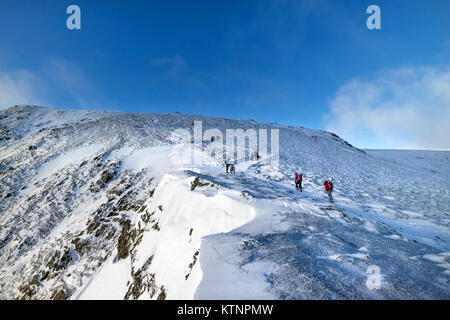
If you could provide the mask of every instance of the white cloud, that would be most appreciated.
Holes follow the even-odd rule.
[[[185,61],[181,56],[177,55],[178,56],[172,57],[171,57],[152,58],[150,62],[155,67],[161,67],[168,68],[172,76],[176,76],[180,71],[187,69],[187,65]]]
[[[59,90],[59,95],[65,95],[64,100],[72,102],[72,107],[79,107],[83,108],[88,107],[93,107],[98,105],[97,100],[99,90],[88,75],[83,70],[81,66],[71,61],[53,58],[47,59],[43,73],[46,79],[48,86]],[[53,97],[57,97],[57,94],[53,94]]]
[[[450,68],[411,68],[388,70],[379,73],[370,80],[353,79],[342,86],[330,103],[330,111],[325,117],[326,129],[336,133],[359,147],[366,148],[401,148],[450,149]]]
[[[0,72],[0,109],[5,109],[14,105],[33,104],[45,104],[42,98],[40,98],[36,89],[38,81],[38,78],[33,73],[23,70],[18,70],[20,71],[8,72],[10,73]]]
[[[104,104],[99,103],[99,90],[80,66],[70,61],[60,59],[50,58],[44,61],[42,65],[35,70],[13,69],[4,68],[0,73],[0,110],[8,108],[15,105],[35,105],[80,108],[95,108],[100,106],[104,107]]]

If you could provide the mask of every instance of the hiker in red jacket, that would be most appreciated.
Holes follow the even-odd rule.
[[[329,181],[330,179],[324,182],[325,191],[327,192],[329,199],[330,202],[333,202],[332,192],[333,190],[333,185],[331,181]]]
[[[300,191],[301,193],[302,191],[302,173],[300,173],[300,176],[296,171],[295,173],[295,181],[296,189]]]

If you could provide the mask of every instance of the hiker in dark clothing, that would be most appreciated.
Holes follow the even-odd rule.
[[[302,174],[299,175],[296,171],[295,174],[295,181],[296,189],[300,191],[301,193],[302,191]]]
[[[327,192],[329,199],[330,202],[334,202],[332,195],[333,187],[333,186],[332,182],[327,180],[327,181],[324,182],[325,191]]]
[[[250,161],[256,161],[260,159],[261,158],[258,152],[259,151],[255,151],[251,153],[250,157]]]
[[[228,159],[225,161],[226,169],[226,173],[234,173],[235,169],[234,168],[234,163]]]

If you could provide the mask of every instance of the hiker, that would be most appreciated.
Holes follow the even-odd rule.
[[[228,159],[225,161],[226,169],[226,173],[229,173],[229,169],[233,167],[234,167],[231,162],[230,159]]]
[[[231,161],[229,158],[225,161],[226,169],[226,173],[235,173],[235,166],[236,162],[235,160]]]
[[[302,191],[302,173],[300,173],[300,176],[296,171],[295,173],[295,181],[296,189],[300,191],[301,193]]]
[[[261,157],[259,155],[258,151],[255,151],[251,153],[250,157],[250,161],[255,161],[260,159]]]
[[[327,192],[329,199],[330,202],[333,202],[332,192],[333,190],[333,185],[331,181],[328,181],[332,179],[330,179],[324,182],[325,191]]]

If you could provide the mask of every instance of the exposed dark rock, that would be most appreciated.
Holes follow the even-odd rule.
[[[54,293],[51,298],[53,300],[67,300],[68,298],[68,296],[65,290],[63,289],[60,290],[55,292]]]
[[[191,183],[191,189],[189,190],[194,191],[197,187],[201,187],[210,185],[210,183],[209,182],[203,183],[202,180],[198,177],[196,177]]]
[[[133,299],[137,299],[147,290],[152,298],[157,290],[155,282],[155,273],[147,273],[146,271],[152,262],[153,256],[151,256],[138,271],[134,272],[132,268],[131,274],[134,281],[129,285],[128,290],[124,298],[125,300]]]
[[[161,288],[161,290],[157,298],[157,300],[165,300],[166,298],[166,291],[163,285]]]
[[[122,230],[121,234],[119,237],[117,246],[118,254],[118,260],[125,259],[128,257],[131,244],[130,234],[131,222],[128,220],[122,220],[121,222]]]

